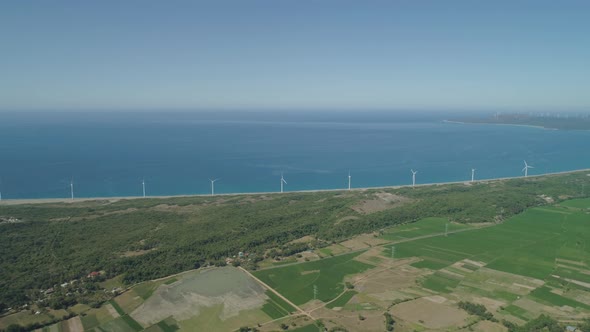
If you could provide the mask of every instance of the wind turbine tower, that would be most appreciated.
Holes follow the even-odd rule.
[[[415,180],[417,172],[418,171],[413,171],[415,170],[411,169],[412,177],[412,187],[416,186],[415,185]]]
[[[477,169],[473,168],[471,170],[471,182],[474,182],[474,179],[475,171]]]
[[[142,179],[142,183],[143,195],[144,199],[146,196],[145,181],[145,179]]]
[[[284,178],[283,173],[281,173],[280,186],[280,192],[283,193],[284,188],[284,184],[287,184],[287,182]]]
[[[216,179],[209,179],[211,183],[211,194],[213,197],[214,193],[214,183],[220,179],[218,178]]]
[[[534,168],[534,167],[527,164],[526,159],[524,162],[525,167],[521,170],[524,171],[525,175],[523,176],[527,177],[528,175],[528,169],[530,168]]]
[[[351,190],[351,175],[349,170],[348,175],[348,190]]]
[[[71,200],[74,200],[74,187],[73,178],[72,178],[70,183],[71,195]]]

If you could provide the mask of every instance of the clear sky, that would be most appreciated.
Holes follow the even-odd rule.
[[[375,1],[316,0],[156,1],[64,1],[8,0],[0,2],[0,110],[184,109],[441,109],[590,110],[590,1],[544,0],[443,1],[439,0]]]

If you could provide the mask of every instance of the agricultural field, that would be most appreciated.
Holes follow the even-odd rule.
[[[445,233],[443,232],[447,231],[451,233],[476,227],[476,225],[451,222],[446,218],[440,218],[432,217],[422,219],[416,222],[392,227],[382,232],[383,233],[380,237],[389,241],[399,242],[405,240],[418,238],[422,236],[426,236]]]
[[[244,325],[255,325],[288,316],[297,310],[273,293],[267,290],[256,281],[240,270],[232,267],[225,267],[193,271],[160,280],[142,283],[104,304],[101,308],[85,311],[80,316],[46,327],[42,331],[118,331],[122,332],[147,331],[165,332],[206,330],[211,331],[233,331]],[[71,328],[75,319],[79,321],[77,327]]]
[[[385,327],[384,312],[392,314],[396,322],[396,330],[455,329],[459,326],[489,326],[472,315],[457,314],[457,302],[464,300],[484,305],[495,318],[521,324],[542,314],[576,321],[588,313],[590,302],[589,217],[590,199],[584,198],[584,186],[590,182],[586,171],[533,178],[399,188],[289,194],[104,200],[40,204],[1,204],[0,218],[16,218],[20,222],[0,224],[0,252],[9,253],[9,259],[0,261],[0,325],[45,326],[42,330],[131,331],[156,331],[191,330],[198,326],[214,331],[233,330],[248,324],[264,332],[281,329],[287,323],[291,329],[306,328],[319,319],[326,328],[344,327],[351,331],[382,331]],[[416,305],[448,314],[434,322],[408,314]],[[254,273],[254,277],[233,268],[212,268],[234,263]],[[247,292],[238,285],[252,283]],[[88,277],[95,270],[101,279]],[[214,285],[225,279],[223,288]],[[228,243],[228,234],[237,240]]]
[[[356,252],[302,264],[292,265],[281,268],[262,270],[254,273],[254,275],[265,283],[279,292],[295,304],[300,305],[304,304],[314,299],[314,285],[317,290],[317,300],[326,302],[335,298],[344,291],[344,287],[343,280],[345,276],[359,273],[374,266],[353,259],[362,252]]]
[[[384,329],[382,312],[389,312],[396,322],[396,331],[435,330],[459,330],[473,325],[489,331],[507,331],[499,322],[503,320],[521,325],[544,314],[574,325],[590,315],[590,216],[586,210],[590,205],[590,199],[577,199],[546,207],[532,208],[502,223],[480,227],[449,223],[448,233],[445,237],[445,225],[448,221],[442,218],[426,218],[415,223],[392,227],[381,232],[380,237],[393,243],[316,261],[258,271],[256,275],[282,294],[305,309],[315,319],[323,320],[327,326],[339,326],[351,331],[380,331]],[[339,278],[326,279],[322,281],[323,288],[336,280],[341,287],[325,297],[319,296],[313,300],[313,285],[320,284],[322,273],[335,270],[341,271]],[[473,315],[458,307],[459,300],[482,305],[497,321],[489,321]],[[344,268],[346,264],[360,268],[357,272]],[[393,259],[391,247],[395,247]],[[361,270],[359,263],[366,264]]]

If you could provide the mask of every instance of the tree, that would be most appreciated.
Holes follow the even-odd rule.
[[[25,328],[17,324],[12,324],[7,327],[6,332],[22,332],[26,331]]]

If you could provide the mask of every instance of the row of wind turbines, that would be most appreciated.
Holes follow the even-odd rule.
[[[524,168],[520,171],[524,173],[524,177],[528,177],[528,170],[535,167],[531,166],[524,159]],[[288,184],[284,177],[284,175],[281,171],[280,184],[280,193],[284,193],[284,185]],[[221,178],[217,178],[213,179],[209,179],[211,186],[211,195],[215,195],[215,182],[221,180]],[[416,187],[416,174],[419,172],[411,168],[412,182],[412,187]],[[70,184],[70,188],[71,200],[74,200],[74,182],[72,177]],[[146,197],[146,184],[145,179],[142,179],[142,191],[143,197]],[[476,169],[472,167],[471,172],[471,178],[470,182],[475,182],[475,173]],[[350,171],[348,173],[348,190],[351,190],[351,183],[352,177]],[[0,202],[2,199],[2,193],[0,190]]]

